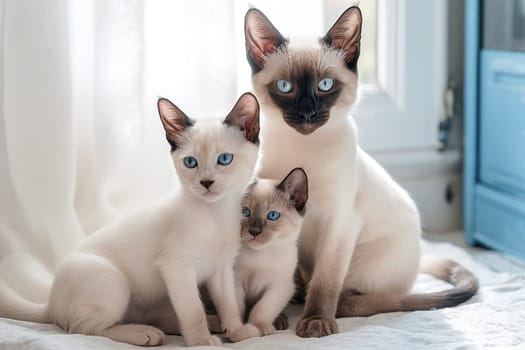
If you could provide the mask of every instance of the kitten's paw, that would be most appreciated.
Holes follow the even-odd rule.
[[[165,335],[163,331],[154,327],[142,326],[147,328],[142,329],[143,334],[147,337],[147,341],[142,345],[149,346],[156,346],[161,345],[164,341]]]
[[[155,327],[151,327],[145,326],[143,327],[148,327],[147,329],[143,329],[143,333],[148,337],[147,341],[144,345],[151,346],[155,346],[162,345],[164,341],[165,337],[165,335],[163,331]]]
[[[288,327],[289,326],[288,319],[287,315],[283,313],[280,313],[275,320],[273,324],[276,330],[286,330]]]
[[[222,343],[221,339],[217,336],[213,335],[210,335],[199,338],[193,339],[191,341],[189,340],[186,341],[188,346],[214,346],[221,345]]]
[[[157,346],[163,343],[165,336],[164,332],[157,328],[151,326],[139,324],[125,324],[114,326],[99,334],[105,336],[117,341],[121,341],[140,346]]]
[[[240,320],[241,319],[237,320],[234,320],[230,322],[225,322],[222,324],[223,328],[222,333],[223,336],[229,337],[238,330],[239,330],[244,326]]]
[[[232,342],[238,342],[252,337],[256,337],[260,336],[259,329],[255,326],[249,323],[247,323],[237,330],[232,333],[230,337],[229,337]]]
[[[301,337],[322,337],[333,334],[338,333],[338,327],[336,322],[334,318],[326,318],[320,315],[316,315],[301,319],[298,323],[296,329],[296,334]]]
[[[275,334],[275,330],[276,331],[273,325],[272,324],[264,323],[256,323],[255,325],[258,329],[261,336],[263,336]]]

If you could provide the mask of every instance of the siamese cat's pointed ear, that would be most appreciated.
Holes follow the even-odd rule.
[[[258,144],[259,140],[259,104],[255,96],[251,93],[247,92],[242,95],[238,100],[231,111],[225,119],[224,124],[240,129],[248,141],[253,143]]]
[[[308,197],[308,180],[307,176],[305,172],[302,168],[295,168],[287,175],[277,187],[277,189],[282,191],[286,193],[293,202],[296,209],[299,213],[304,214],[305,207]]]
[[[245,14],[245,40],[247,59],[252,69],[252,73],[255,74],[263,68],[264,62],[266,57],[276,51],[282,46],[286,45],[287,41],[283,36],[260,10],[252,8]]]
[[[360,52],[361,31],[362,25],[362,15],[360,9],[357,7],[350,7],[344,12],[321,40],[327,45],[336,49],[344,51],[345,55],[345,62],[348,68],[355,72],[357,69],[357,63]]]
[[[157,102],[158,111],[165,131],[167,140],[171,146],[171,150],[172,152],[178,148],[181,144],[182,140],[181,134],[189,128],[193,126],[194,122],[189,118],[177,106],[167,99],[163,98],[159,98]]]

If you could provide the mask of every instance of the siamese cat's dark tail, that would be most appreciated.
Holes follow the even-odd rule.
[[[421,265],[420,272],[427,273],[437,278],[453,285],[453,288],[439,292],[424,294],[397,295],[393,294],[363,294],[350,290],[343,291],[339,299],[337,313],[336,317],[365,316],[369,316],[380,313],[403,311],[428,310],[455,306],[468,300],[477,293],[479,285],[477,278],[469,271],[457,262],[447,259],[442,259],[423,264]]]

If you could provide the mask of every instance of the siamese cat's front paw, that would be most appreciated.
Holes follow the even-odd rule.
[[[275,334],[275,328],[272,324],[264,323],[259,323],[254,325],[259,329],[259,332],[260,336],[265,336]]]
[[[158,346],[163,343],[165,336],[164,332],[155,327],[141,324],[119,324],[105,330],[98,334],[110,338],[114,340],[128,343],[133,345],[150,347],[151,346]]]
[[[296,334],[300,337],[322,337],[333,334],[338,333],[338,327],[336,322],[334,318],[327,318],[320,315],[316,315],[301,319],[298,323],[296,329]]]
[[[286,330],[288,327],[289,326],[288,319],[287,315],[283,313],[280,313],[275,320],[273,324],[276,330]]]
[[[187,345],[190,346],[212,346],[221,345],[222,343],[221,339],[217,336],[213,335],[209,335],[203,337],[190,340],[187,341]]]
[[[240,320],[234,320],[230,322],[226,322],[222,323],[223,328],[222,335],[228,337],[228,338],[234,333],[239,330],[244,326]]]
[[[238,342],[252,337],[256,337],[260,336],[259,329],[255,326],[253,324],[247,323],[237,330],[231,334],[229,338],[233,342]]]

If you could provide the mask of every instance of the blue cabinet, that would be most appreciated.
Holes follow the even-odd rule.
[[[497,7],[499,13],[488,13],[494,3],[503,3],[496,0],[467,0],[465,11],[466,38],[465,57],[465,133],[464,138],[465,214],[464,221],[466,241],[472,244],[480,243],[525,259],[525,50],[521,50],[525,38],[521,36],[520,28],[515,25],[524,23],[520,17],[514,21],[504,18],[505,14],[513,16],[520,15],[525,16],[513,1],[503,2],[512,7],[511,11],[503,11],[501,6]],[[493,28],[480,16],[483,12],[493,21],[499,24],[499,28]],[[501,39],[502,34],[509,36]],[[508,29],[501,23],[507,23]],[[497,41],[490,38],[501,38]]]

